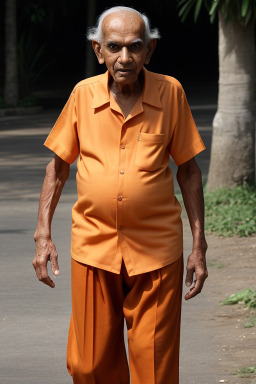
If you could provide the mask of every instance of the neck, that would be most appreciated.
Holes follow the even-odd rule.
[[[112,77],[110,78],[109,83],[109,87],[114,96],[119,97],[129,98],[132,96],[136,96],[141,94],[142,90],[143,82],[141,77],[139,76],[136,82],[132,84],[121,84],[114,81]]]

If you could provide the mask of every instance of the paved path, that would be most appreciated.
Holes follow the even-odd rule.
[[[67,384],[72,382],[66,370],[66,344],[71,307],[70,298],[70,241],[71,209],[76,199],[75,188],[75,166],[72,165],[70,178],[65,187],[53,221],[53,238],[59,254],[60,276],[56,279],[56,288],[52,290],[37,281],[31,264],[35,248],[33,240],[33,234],[36,227],[38,202],[46,165],[53,155],[42,144],[59,111],[46,111],[38,115],[16,118],[11,117],[0,119],[0,140],[1,144],[0,155],[1,178],[0,195],[0,242],[1,246],[0,267],[1,272],[0,289],[1,294],[0,361],[0,383],[5,384]],[[183,303],[182,320],[181,359],[180,361],[181,384],[209,384],[218,383],[223,376],[218,367],[218,347],[206,324],[200,323],[200,318],[205,311],[214,311],[215,304],[210,298],[210,292],[206,286],[205,290],[191,302]],[[197,109],[194,113],[202,135],[208,149],[197,157],[204,175],[208,172],[211,135],[210,122],[214,108],[209,108],[197,116]],[[191,248],[191,238],[187,219],[184,215],[184,230],[185,258]]]

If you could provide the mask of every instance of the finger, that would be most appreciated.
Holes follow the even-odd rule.
[[[39,281],[40,279],[40,273],[38,264],[36,260],[36,258],[35,256],[32,262],[33,267],[35,271],[36,275]]]
[[[51,280],[49,276],[46,278],[42,278],[41,281],[42,282],[47,285],[51,287],[52,288],[56,287],[55,286],[54,282]]]
[[[36,275],[39,281],[42,282],[47,285],[51,287],[52,288],[56,287],[55,286],[54,282],[52,281],[48,275],[47,268],[46,271],[47,275],[46,277],[42,277],[45,276],[45,271],[42,275],[42,272],[40,268],[37,268],[36,271]]]
[[[187,287],[191,286],[191,285],[193,281],[194,268],[187,267],[187,270],[185,282],[186,286],[189,286]]]
[[[189,292],[185,295],[185,300],[188,300],[194,297],[200,293],[203,287],[204,281],[205,280],[196,280],[194,285],[192,286],[194,287],[191,287]]]
[[[39,281],[45,283],[45,281],[49,282],[48,278],[49,279],[50,279],[48,273],[47,264],[47,260],[42,259],[44,260],[38,262],[37,265],[37,274]]]
[[[59,270],[58,259],[58,255],[56,251],[54,252],[52,252],[50,256],[51,267],[52,271],[55,276],[59,275]]]

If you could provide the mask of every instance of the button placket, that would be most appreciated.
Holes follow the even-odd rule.
[[[126,152],[125,140],[126,132],[126,126],[125,122],[122,126],[122,128],[120,138],[119,157],[118,172],[117,193],[117,218],[116,216],[117,223],[117,227],[120,231],[124,229],[124,201],[123,203],[124,197],[123,198],[124,192],[124,182],[125,174]]]

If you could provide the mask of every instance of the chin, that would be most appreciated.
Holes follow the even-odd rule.
[[[118,83],[123,84],[132,84],[136,82],[138,78],[138,75],[133,73],[134,74],[132,74],[128,76],[121,76],[119,75],[115,76],[114,80]]]

